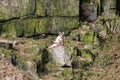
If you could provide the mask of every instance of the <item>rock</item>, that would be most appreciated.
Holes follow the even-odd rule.
[[[36,68],[37,70],[36,65],[34,62],[30,61],[26,61],[26,68],[27,70],[30,74],[31,75],[37,80],[38,78],[39,80],[39,78],[36,71],[37,71]]]
[[[76,18],[64,18],[60,17],[62,18],[54,17],[56,18],[47,18],[31,19],[26,19],[14,20],[6,22],[2,24],[2,31],[1,36],[4,35],[6,35],[3,37],[11,37],[13,38],[18,36],[19,37],[28,37],[39,34],[40,35],[49,33],[53,34],[57,34],[59,30],[60,31],[64,31],[66,35],[67,34],[69,33],[71,29],[78,27],[78,17]]]
[[[16,0],[0,0],[0,21],[7,20],[14,18],[18,18],[28,15],[33,14],[35,9],[35,0],[18,0],[20,1]]]
[[[53,1],[45,0],[37,0],[37,4],[36,13],[37,16],[78,16],[79,14],[79,0],[63,0],[65,1],[61,0],[51,0]]]
[[[14,20],[6,22],[2,25],[2,31],[1,35],[4,35],[5,33],[5,37],[15,37],[13,36],[18,37],[16,36],[21,37],[28,37],[32,36],[36,34],[41,34],[46,33],[47,28],[46,23],[47,23],[47,19],[46,18],[43,18],[39,19],[24,19],[26,20],[22,19],[18,20]]]
[[[78,34],[73,36],[73,40],[80,42],[80,35]]]
[[[18,63],[17,60],[17,56],[15,54],[11,54],[11,62],[15,67]]]
[[[84,30],[82,34],[81,32],[81,41],[87,43],[88,44],[92,44],[96,41],[98,40],[96,38],[97,36],[94,31],[91,30],[91,32],[88,28],[85,32]]]
[[[81,19],[89,22],[93,22],[97,20],[97,14],[94,10],[94,6],[86,3],[87,4],[82,4],[81,9]]]
[[[5,20],[9,20],[9,19],[22,17],[30,14],[34,14],[33,13],[35,9],[35,1],[31,0],[0,0],[0,21]]]
[[[90,21],[88,22],[93,22],[97,20],[97,14],[95,13],[90,13],[90,17],[89,15],[85,20]]]
[[[94,60],[93,56],[94,56],[91,51],[87,49],[84,49],[80,52],[82,52],[82,57],[91,62]]]
[[[66,33],[64,34],[68,34],[73,28],[77,28],[79,24],[79,17],[72,18],[68,17],[69,18],[59,17],[51,17],[53,18],[48,18],[48,25],[46,26],[50,26],[48,28],[49,33],[56,34],[59,32],[57,31],[62,31]]]
[[[53,50],[51,51],[53,58],[58,66],[71,66],[71,53],[68,51],[67,50],[64,46],[59,46],[51,49]]]
[[[72,65],[73,69],[78,69],[82,68],[80,69],[85,68],[85,65],[88,65],[90,62],[86,60],[86,59],[79,56],[78,56],[73,60]]]
[[[102,2],[101,6],[103,7],[103,11],[102,16],[108,19],[108,18],[112,18],[115,17],[116,13],[115,9],[116,11],[116,1],[114,0],[105,0],[103,1]],[[119,2],[118,1],[118,3],[119,3]]]
[[[0,47],[3,47],[9,49],[13,49],[14,45],[15,47],[16,41],[12,42],[14,41],[4,40],[0,40]]]

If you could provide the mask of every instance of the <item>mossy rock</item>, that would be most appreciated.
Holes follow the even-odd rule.
[[[5,23],[2,25],[2,31],[1,29],[2,33],[1,35],[4,35],[4,37],[11,37],[15,38],[16,36],[15,21],[14,23],[14,21],[10,21]]]
[[[97,35],[96,36],[94,31],[86,31],[82,34],[81,35],[81,41],[88,44],[93,44],[95,40],[95,38]]]
[[[46,11],[46,6],[45,1],[41,0],[36,0],[36,15],[39,16],[46,16],[46,12],[45,9]]]
[[[26,20],[22,20],[22,21],[20,24],[24,25],[22,26],[21,30],[22,29],[21,32],[20,32],[21,34],[20,35],[23,35],[24,37],[28,37],[36,34],[44,34],[47,30],[46,30],[46,19],[44,18],[44,19],[42,18],[42,19],[26,19]],[[18,26],[17,28],[19,28]],[[18,29],[19,32],[19,29]],[[19,26],[19,25],[18,25]],[[19,35],[18,36],[19,36]]]
[[[91,51],[87,49],[84,49],[80,52],[82,52],[82,57],[91,62],[94,60],[93,57],[93,55]]]
[[[72,29],[77,28],[79,23],[78,18],[79,17],[73,18],[68,18],[58,17],[54,17],[52,18],[48,18],[49,20],[48,19],[48,24],[47,24],[49,27],[49,32],[53,34],[55,34],[59,32],[60,31],[64,31],[66,35],[67,34],[72,30]]]
[[[115,18],[116,13],[115,9],[116,11],[115,7],[116,9],[116,1],[115,0],[111,0],[109,1],[105,0],[101,2],[103,3],[101,4],[103,7],[102,17],[103,15],[105,19]]]
[[[0,48],[0,53],[3,53],[8,60],[10,60],[11,56],[12,52],[13,54],[12,50],[9,50],[4,48]]]
[[[89,66],[90,66],[91,62],[91,61],[87,59],[89,58],[86,58],[78,56],[79,57],[74,58],[72,65],[73,68],[76,69],[84,69]]]
[[[36,3],[37,3],[36,14],[38,16],[47,16],[45,15],[52,16],[78,16],[79,14],[79,0],[69,0],[71,1],[67,0],[63,0],[65,1],[59,0],[51,0],[53,1],[45,0],[46,1],[41,0],[37,0]]]
[[[38,34],[45,34],[49,33],[54,34],[58,34],[59,31],[64,31],[66,35],[67,34],[74,28],[77,28],[79,23],[78,20],[78,18],[68,18],[56,17],[52,18],[46,17],[48,18],[30,19],[32,18],[28,19],[18,19],[9,21],[2,24],[2,31],[1,29],[2,33],[3,33],[8,37],[17,37],[15,36],[22,37],[28,37]]]
[[[9,1],[3,0],[2,2],[1,0],[0,9],[0,21],[7,20],[14,18],[18,18],[28,15],[33,14],[35,10],[35,1],[31,0],[18,0],[20,1],[16,0],[13,0]]]
[[[2,27],[1,34],[4,34],[5,37],[17,37],[15,36],[22,37],[27,37],[32,36],[38,34],[45,34],[47,32],[46,21],[47,21],[46,18],[42,18],[40,19],[21,19],[9,21],[2,24]]]
[[[36,27],[36,34],[44,34],[48,32],[48,29],[49,25],[47,25],[48,19],[47,18],[43,18],[38,20],[38,25]]]

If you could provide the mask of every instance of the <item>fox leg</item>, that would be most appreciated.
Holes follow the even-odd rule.
[[[56,44],[53,44],[49,47],[50,49],[56,47],[58,45]]]

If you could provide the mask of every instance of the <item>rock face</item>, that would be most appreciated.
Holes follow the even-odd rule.
[[[63,31],[67,33],[73,28],[77,27],[78,23],[78,18],[61,18],[57,17],[55,18],[47,18],[31,19],[26,19],[14,20],[6,22],[2,25],[2,31],[1,35],[5,35],[7,37],[13,37],[20,36],[27,37],[38,34],[48,34],[46,33],[57,34],[59,30],[60,31]]]
[[[92,22],[97,20],[98,16],[103,16],[105,19],[110,18],[114,18],[115,16],[120,14],[119,5],[119,1],[117,0],[112,0],[108,1],[108,0],[103,1],[99,0],[97,1],[85,0],[51,0],[53,1],[47,0],[7,0],[0,0],[0,34],[2,35],[6,35],[3,37],[27,37],[40,34],[56,34],[60,31],[64,31],[66,35],[67,34],[73,29],[78,27],[79,23],[79,20],[85,19],[83,20],[87,21]]]
[[[35,10],[35,0],[0,0],[0,21],[4,20],[8,20],[13,18],[17,18],[28,15],[33,14]]]
[[[40,0],[18,0],[20,1],[14,0],[0,0],[0,23],[1,29],[0,33],[4,34],[6,38],[7,37],[17,37],[21,36],[23,37],[27,37],[39,34],[49,34],[47,33],[53,34],[57,34],[59,30],[60,31],[63,31],[67,33],[70,32],[71,29],[77,27],[79,18],[79,0],[59,0],[51,0],[53,1],[45,0],[46,1]]]
[[[52,52],[53,58],[58,66],[71,66],[71,53],[65,50],[67,49],[64,49],[64,46],[60,46],[53,48],[51,54]]]
[[[79,0],[63,0],[65,1],[61,0],[51,0],[53,1],[47,0],[37,0],[37,4],[36,15],[39,16],[47,16],[45,15],[50,16],[78,16],[79,14]]]

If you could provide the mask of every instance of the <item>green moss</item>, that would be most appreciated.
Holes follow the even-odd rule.
[[[61,15],[62,11],[62,6],[61,8],[62,4],[60,3],[63,3],[59,0],[54,0],[52,1],[47,2],[52,5],[49,6],[51,7],[48,6],[50,10],[50,11],[49,15],[53,16],[56,15]]]
[[[51,0],[53,1],[45,0],[46,1],[41,0],[37,0],[36,2],[37,6],[36,11],[36,15],[41,16],[46,16],[46,14],[50,16],[78,16],[79,14],[79,0],[73,1],[75,0],[69,0],[71,1],[67,0],[63,0],[65,1],[59,0]]]
[[[16,35],[18,36],[27,37],[37,34],[42,34],[47,32],[46,23],[46,19],[40,18],[42,19],[28,19],[22,20],[24,19],[16,20],[14,21],[15,25]]]
[[[47,23],[47,19],[45,18],[40,19],[38,21],[38,25],[36,27],[36,33],[38,34],[42,34],[46,33],[49,26],[50,25],[46,25]]]
[[[18,18],[28,15],[33,14],[35,10],[35,0],[19,0],[17,1],[4,1],[6,2],[2,1],[1,0],[0,8],[1,12],[0,10],[0,21],[5,20],[13,19],[14,18]],[[9,4],[10,3],[12,4]]]
[[[73,57],[76,57],[77,56],[77,52],[74,47],[70,47],[70,52],[71,52]]]
[[[29,36],[34,35],[35,29],[35,28],[37,25],[37,20],[35,19],[27,19],[29,20],[24,20],[24,27],[25,25],[24,31],[24,35],[25,37]]]
[[[64,80],[70,80],[72,75],[72,68],[64,68],[63,72],[62,73]]]
[[[93,44],[94,42],[95,40],[96,42],[96,36],[98,35],[95,35],[95,32],[90,30],[89,32],[88,30],[86,31],[82,34],[81,35],[81,41],[82,41],[88,44]]]
[[[58,33],[60,31],[64,31],[65,33],[66,34],[72,30],[74,28],[78,27],[79,21],[78,23],[78,18],[65,18],[59,17],[55,17],[53,18],[49,18],[48,22],[49,21],[48,27],[49,25],[49,31],[52,33]]]
[[[82,52],[82,57],[87,59],[89,61],[93,61],[93,55],[90,50],[84,49],[80,52]]]
[[[10,60],[11,54],[13,53],[12,50],[9,50],[4,48],[0,48],[0,53],[3,53],[4,54],[6,58]]]
[[[5,37],[16,37],[16,34],[15,25],[14,21],[10,21],[5,23],[2,25],[2,33],[6,35]]]
[[[16,35],[19,36],[24,36],[24,31],[25,27],[23,23],[24,22],[21,18],[20,20],[16,20],[15,23]]]
[[[45,14],[45,7],[46,9],[45,5],[46,5],[43,0],[36,0],[36,15],[39,16],[45,16],[46,12]]]
[[[14,12],[14,14],[19,15],[16,17],[21,17],[26,16],[32,14],[34,14],[35,8],[35,0],[33,1],[34,0],[29,0],[27,1],[18,1],[19,6],[18,11],[19,12]]]
[[[26,63],[25,63],[27,60],[27,58],[23,57],[18,57],[17,59],[18,63],[17,67],[20,69],[24,70],[28,70],[26,68]]]

